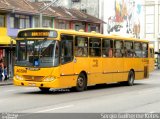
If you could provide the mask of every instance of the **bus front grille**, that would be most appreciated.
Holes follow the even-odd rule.
[[[29,81],[42,82],[44,77],[42,76],[23,76],[25,79],[25,81]]]

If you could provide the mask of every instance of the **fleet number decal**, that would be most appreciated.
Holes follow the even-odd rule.
[[[27,70],[25,69],[17,69],[17,71],[15,72],[22,73],[27,73]]]
[[[94,64],[93,67],[98,67],[98,60],[96,59],[93,60]]]

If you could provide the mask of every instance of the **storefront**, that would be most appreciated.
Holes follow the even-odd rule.
[[[10,37],[8,36],[0,36],[0,59],[2,62],[0,63],[4,64],[2,65],[7,67],[8,76],[10,77],[13,77],[13,69],[15,53],[15,47],[16,41]]]

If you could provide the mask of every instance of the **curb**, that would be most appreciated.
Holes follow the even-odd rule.
[[[13,85],[13,81],[11,80],[9,81],[4,81],[0,82],[0,86],[11,85]]]

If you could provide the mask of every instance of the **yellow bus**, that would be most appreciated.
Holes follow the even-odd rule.
[[[154,47],[149,45],[149,72],[153,72],[155,68],[155,59],[154,55],[155,55],[154,51]]]
[[[88,86],[99,84],[118,82],[122,82],[130,86],[134,85],[134,80],[143,79],[148,78],[149,70],[148,52],[149,48],[148,41],[144,40],[113,35],[103,35],[95,32],[87,33],[82,31],[66,30],[43,28],[32,29],[20,30],[17,37],[16,62],[14,68],[14,85],[21,86],[26,86],[39,87],[41,91],[49,91],[50,88],[72,88],[77,91],[81,91],[86,90]]]

